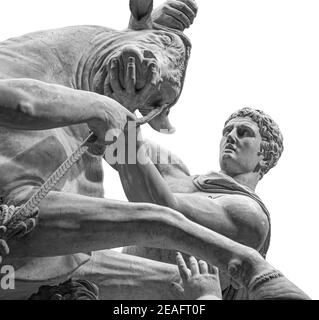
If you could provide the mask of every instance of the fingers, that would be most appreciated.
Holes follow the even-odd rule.
[[[185,283],[189,280],[190,276],[191,276],[190,271],[187,267],[185,262],[181,254],[178,252],[176,256],[176,261],[179,271],[181,278],[183,282],[184,283]]]
[[[210,271],[211,274],[216,275],[219,277],[219,271],[217,267],[213,266],[212,267]]]
[[[39,214],[39,209],[34,210],[31,214],[30,217],[31,218],[37,218]]]
[[[154,91],[158,89],[161,82],[161,80],[159,70],[157,64],[153,61],[149,63],[147,73],[147,81],[145,86],[141,91],[141,99],[143,100],[148,98]]]
[[[143,74],[141,58],[139,53],[133,50],[134,51],[127,49],[122,52],[120,56],[112,58],[108,65],[108,74],[105,80],[104,87],[104,91],[103,89],[105,95],[114,99],[126,107],[126,103],[132,103],[136,95],[136,90],[145,87],[145,78]]]
[[[168,1],[158,8],[159,9],[154,10],[153,17],[154,22],[164,26],[182,31],[190,26],[193,22],[197,14],[198,9],[197,5],[194,0],[168,0]]]
[[[184,3],[190,10],[191,8],[191,10],[196,17],[198,11],[198,7],[195,1],[193,0],[179,0],[176,2],[174,2],[174,4],[177,3]],[[184,13],[186,14],[185,11]]]
[[[127,68],[125,77],[125,81],[126,91],[130,94],[135,94],[136,78],[136,61],[134,57],[129,57],[127,65]]]
[[[111,59],[109,71],[110,75],[109,79],[111,88],[114,92],[122,91],[122,87],[120,83],[119,72],[119,62],[117,58],[112,58],[114,59]]]
[[[6,227],[2,225],[1,227],[0,225],[0,239],[3,238],[7,230],[7,228]]]
[[[172,17],[172,18],[176,19],[176,22],[181,24],[182,26],[182,30],[189,27],[191,24],[192,23],[189,17],[182,11],[177,7],[183,7],[184,10],[188,12],[189,15],[191,11],[191,10],[188,11],[184,9],[184,6],[186,9],[186,7],[183,3],[179,3],[175,2],[176,3],[172,3],[169,7],[164,6],[163,9],[163,13],[164,13],[168,16]]]
[[[191,256],[190,258],[189,256],[189,263],[191,271],[193,276],[199,274],[199,267],[197,261],[195,257]]]
[[[11,221],[15,214],[21,207],[9,206],[5,206],[0,209],[4,209],[5,209],[5,218],[3,222],[6,226],[0,224],[0,252],[1,256],[5,255],[9,250],[9,249],[6,243],[2,238],[10,239],[14,237],[19,238],[24,236],[34,229],[39,211],[37,209],[33,211],[29,218],[24,221],[17,221],[15,222]],[[2,214],[4,211],[2,210]]]
[[[1,210],[0,225],[6,225],[9,223],[16,211],[20,209],[20,207],[16,207],[12,205],[11,206],[3,205],[2,205],[0,209]]]
[[[23,227],[23,232],[22,232],[18,234],[17,233],[17,238],[21,238],[24,237],[24,236],[32,231],[36,225],[36,220],[35,218],[31,218],[27,220],[26,220]]]
[[[110,74],[109,74],[106,79],[104,87],[104,94],[109,97],[112,97],[113,92],[110,81]]]
[[[181,31],[183,31],[185,28],[184,24],[177,19],[173,16],[172,17],[169,13],[170,8],[169,10],[164,10],[165,6],[163,9],[163,13],[165,14],[161,20],[162,21],[158,21],[160,25],[161,24],[167,26],[167,27]],[[165,20],[164,18],[165,16]],[[165,11],[167,12],[164,12]]]
[[[28,219],[24,221],[20,221],[16,222],[11,226],[8,229],[6,236],[7,239],[16,238],[21,238],[23,237],[32,231],[36,225],[36,218],[28,218]]]
[[[4,205],[1,205],[0,210],[0,225],[4,225],[8,219],[8,207]]]
[[[183,13],[188,19],[189,20],[187,20],[189,24],[188,26],[193,23],[196,16],[196,11],[189,6],[182,2],[178,1],[174,2],[172,2],[171,6],[176,9]]]
[[[16,222],[11,226],[8,228],[7,234],[6,232],[6,237],[7,239],[11,239],[15,237],[19,237],[19,234],[25,234],[27,229],[27,228],[26,224],[22,221],[17,221],[19,222]]]
[[[198,265],[199,265],[199,269],[201,274],[208,274],[208,266],[206,262],[202,260],[199,260]]]
[[[1,239],[0,240],[0,257],[3,257],[9,254],[9,248],[5,240]]]
[[[11,220],[14,215],[20,208],[19,206],[17,207],[16,207],[12,205],[10,206],[9,207],[9,215],[7,223]]]
[[[1,205],[0,211],[1,213],[0,221],[0,225],[6,225],[10,220],[14,214],[14,213],[16,209],[14,206]],[[17,208],[19,208],[18,206]]]

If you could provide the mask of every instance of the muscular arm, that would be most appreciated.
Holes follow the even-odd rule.
[[[180,212],[187,218],[197,223],[236,241],[259,250],[267,234],[269,226],[267,218],[258,204],[248,197],[237,195],[225,195],[215,199],[211,199],[205,194],[197,192],[193,193],[191,178],[184,164],[175,155],[170,155],[168,151],[162,148],[158,153],[157,146],[147,143],[152,151],[150,157],[143,155],[143,162],[146,157],[149,161],[146,165],[140,162],[135,165],[120,165],[118,169],[125,192],[130,201],[149,202],[162,205],[176,210]],[[167,158],[173,163],[167,165]],[[141,160],[141,151],[139,151],[140,157]]]
[[[7,80],[0,80],[0,125],[10,128],[28,130],[39,130],[74,125],[74,124],[87,123],[100,140],[104,140],[106,130],[122,123],[129,112],[113,99],[90,92],[73,89],[58,85],[46,83],[31,79],[11,79]]]
[[[170,189],[169,185],[163,177],[164,176],[169,179],[171,177],[185,176],[185,173],[181,171],[182,164],[178,164],[177,158],[172,155],[163,148],[160,149],[155,145],[149,142],[145,143],[140,140],[138,140],[136,145],[137,161],[133,164],[126,163],[117,165],[117,169],[125,192],[128,199],[133,202],[148,202],[158,204],[178,210],[178,200],[175,195]],[[170,163],[167,162],[174,162],[174,164]]]
[[[248,197],[239,195],[225,195],[215,199],[209,199],[206,195],[193,194],[175,194],[178,199],[179,207],[178,211],[182,212],[184,216],[193,221],[238,242],[258,250],[263,244],[268,232],[269,224],[266,216],[258,204]]]

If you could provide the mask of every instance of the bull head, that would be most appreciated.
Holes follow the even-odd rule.
[[[139,73],[141,76],[137,81],[137,87],[142,87],[145,82],[145,76],[143,79],[143,67],[153,60],[158,65],[162,82],[159,91],[145,100],[145,105],[137,107],[143,116],[150,112],[152,108],[165,104],[168,106],[159,115],[149,122],[150,126],[155,130],[167,133],[172,133],[175,131],[168,119],[168,114],[170,109],[177,101],[181,93],[183,87],[187,65],[190,53],[191,46],[190,42],[181,30],[170,28],[162,22],[161,25],[152,22],[153,0],[130,0],[130,7],[131,15],[129,25],[129,30],[138,32],[134,36],[135,42],[127,46],[121,51],[122,61],[126,60],[128,56],[134,55],[141,60]]]

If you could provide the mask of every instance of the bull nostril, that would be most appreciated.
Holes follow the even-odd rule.
[[[156,58],[154,54],[149,50],[144,50],[143,53],[144,58],[154,59]]]

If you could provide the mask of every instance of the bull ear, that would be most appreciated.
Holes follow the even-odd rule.
[[[152,21],[151,16],[153,8],[153,0],[130,0],[130,6],[131,16],[129,24],[129,28],[134,30],[138,30],[151,29],[152,27]]]

